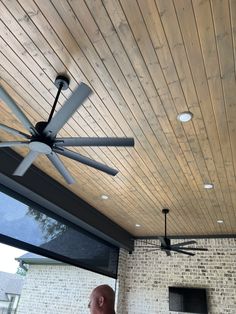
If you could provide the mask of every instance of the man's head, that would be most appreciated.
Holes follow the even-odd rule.
[[[90,296],[90,300],[89,304],[90,312],[92,314],[113,314],[115,313],[114,309],[115,297],[115,293],[113,289],[108,285],[100,285],[93,290]]]

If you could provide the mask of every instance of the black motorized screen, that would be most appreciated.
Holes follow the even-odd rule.
[[[117,277],[117,269],[119,252],[118,248],[97,237],[65,220],[37,207],[36,208],[30,204],[18,200],[14,197],[10,196],[6,193],[0,192],[0,242],[7,244],[47,257],[77,266],[89,270],[115,278]]]

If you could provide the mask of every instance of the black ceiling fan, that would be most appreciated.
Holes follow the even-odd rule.
[[[57,134],[66,123],[89,96],[92,92],[91,87],[81,82],[69,98],[65,102],[63,106],[53,115],[59,97],[62,90],[66,90],[69,86],[69,78],[63,75],[58,75],[55,81],[58,91],[48,119],[48,121],[40,121],[34,126],[28,119],[16,103],[4,89],[0,85],[0,99],[2,99],[15,115],[19,119],[30,135],[0,123],[0,129],[1,129],[11,134],[19,136],[25,140],[19,141],[4,141],[0,142],[0,147],[27,146],[30,150],[14,172],[13,175],[19,176],[23,176],[39,154],[45,154],[69,185],[75,182],[75,181],[58,156],[58,154],[72,159],[106,173],[115,176],[119,171],[110,167],[64,147],[75,146],[134,146],[134,138],[118,138],[104,137],[100,138],[90,137],[69,137],[67,138],[57,137]]]
[[[188,247],[188,245],[192,244],[196,244],[197,242],[193,240],[172,244],[171,245],[171,241],[167,236],[167,214],[169,213],[169,209],[163,209],[162,212],[165,216],[165,233],[164,237],[158,237],[161,243],[161,245],[157,245],[151,242],[145,241],[145,246],[143,245],[138,247],[146,248],[150,248],[151,249],[146,252],[161,250],[166,252],[167,256],[171,256],[171,251],[175,252],[192,256],[196,255],[195,254],[191,252],[186,252],[189,251],[208,251],[208,248],[204,248]]]

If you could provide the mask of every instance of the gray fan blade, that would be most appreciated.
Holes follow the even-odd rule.
[[[78,153],[71,151],[67,149],[61,148],[53,148],[53,151],[57,152],[57,153],[67,157],[73,159],[86,165],[102,171],[108,174],[115,176],[118,172],[116,169],[113,169],[108,166],[96,161],[89,158]]]
[[[186,247],[179,247],[175,249],[179,249],[190,250],[197,251],[208,251],[208,249],[206,248],[200,248]]]
[[[39,154],[39,153],[34,151],[30,151],[22,161],[14,172],[13,175],[18,176],[23,176],[24,174],[32,164],[33,162]]]
[[[36,135],[37,133],[37,131],[36,130],[32,124],[25,115],[20,108],[5,90],[0,85],[0,97],[12,111],[25,127],[31,134]]]
[[[171,252],[169,250],[165,250],[167,256],[171,256]]]
[[[5,147],[20,146],[26,146],[31,142],[27,141],[3,141],[5,142],[0,142],[0,147]]]
[[[134,147],[134,139],[132,138],[120,138],[104,137],[100,138],[88,137],[81,137],[75,138],[77,137],[73,137],[71,138],[57,138],[55,142],[58,146],[130,146]]]
[[[20,131],[13,128],[7,126],[3,124],[0,124],[0,129],[1,129],[11,134],[20,136],[24,138],[29,139],[31,136]]]
[[[171,245],[172,247],[176,247],[183,246],[191,244],[195,244],[198,242],[194,241],[185,241],[187,242],[182,242]]]
[[[68,184],[72,184],[76,182],[75,181],[73,177],[71,176],[69,172],[64,165],[57,155],[53,152],[47,155],[47,156],[52,163],[59,172],[63,177]]]
[[[158,238],[163,246],[167,246],[167,244],[164,237],[158,237]]]
[[[68,120],[74,113],[82,104],[88,97],[91,93],[92,91],[90,87],[83,83],[81,83],[72,94],[66,101],[62,107],[60,109],[53,117],[44,130],[43,133],[47,136],[54,138],[58,132],[64,125]]]
[[[183,251],[183,250],[171,248],[171,252],[172,251],[180,253],[187,255],[193,256],[196,254],[192,253]]]

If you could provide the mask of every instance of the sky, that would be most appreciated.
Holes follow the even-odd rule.
[[[12,273],[16,273],[19,263],[14,259],[28,252],[9,246],[5,245],[0,243],[0,271],[2,271]]]

